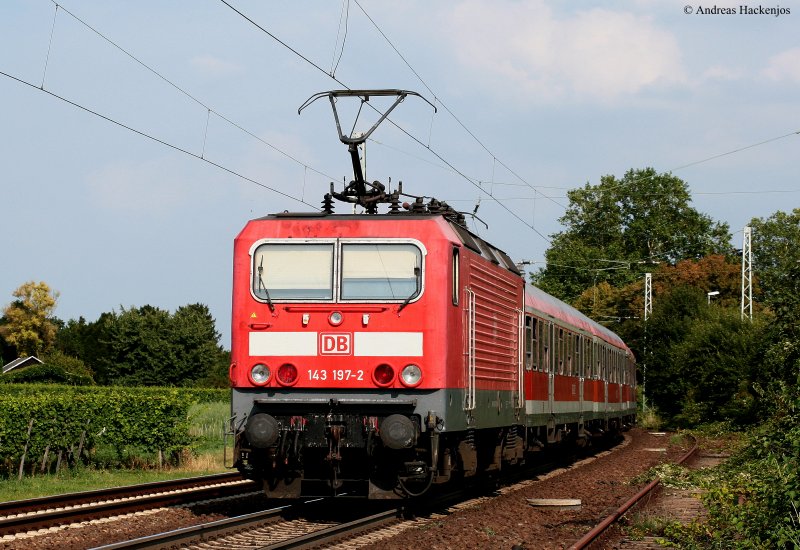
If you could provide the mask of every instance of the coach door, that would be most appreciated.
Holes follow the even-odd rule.
[[[602,370],[602,376],[604,392],[604,403],[603,410],[606,420],[608,416],[609,402],[609,349],[603,344],[601,344]]]
[[[580,334],[576,334],[575,337],[574,359],[576,368],[576,373],[578,377],[579,409],[580,418],[583,418],[584,410],[584,390],[585,374],[584,339]]]
[[[548,404],[550,415],[555,414],[555,403],[554,394],[555,382],[554,384],[556,365],[555,352],[556,348],[555,331],[555,327],[552,321],[547,321],[546,333],[547,335],[547,345],[545,353],[545,363],[548,374]]]

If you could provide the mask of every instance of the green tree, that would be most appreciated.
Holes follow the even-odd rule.
[[[108,375],[105,369],[108,363],[102,360],[110,354],[109,345],[111,338],[108,332],[115,322],[116,314],[107,312],[100,315],[97,321],[88,323],[82,315],[78,320],[71,319],[62,325],[57,334],[55,347],[65,355],[79,358],[93,374],[96,381],[100,384],[108,384]]]
[[[768,388],[773,392],[778,392],[780,387],[785,386],[800,388],[800,263],[795,262],[786,267],[781,285],[774,287],[772,308],[774,312],[774,317],[763,338],[763,348],[759,382],[762,387]]]
[[[680,286],[663,295],[654,305],[653,315],[647,322],[647,346],[654,352],[647,355],[647,395],[654,405],[669,418],[685,426],[705,422],[724,420],[747,422],[751,420],[755,404],[755,397],[752,384],[759,371],[759,358],[763,328],[758,319],[753,323],[741,319],[738,308],[727,308],[718,303],[709,304],[705,292],[697,287]]]
[[[583,188],[567,192],[571,204],[560,221],[567,229],[554,235],[550,248],[546,252],[547,266],[532,276],[534,284],[563,300],[571,303],[586,290],[604,281],[618,288],[640,279],[645,272],[653,270],[653,264],[675,265],[680,260],[695,259],[711,254],[728,254],[733,252],[727,224],[714,222],[709,216],[700,213],[690,206],[691,199],[687,184],[671,174],[659,174],[651,168],[629,171],[620,179],[611,175],[603,176],[599,185],[586,184]]]
[[[103,355],[95,357],[100,378],[107,383],[146,386],[180,386],[197,385],[201,381],[220,377],[216,373],[221,370],[227,371],[227,357],[218,343],[220,337],[208,307],[202,304],[191,304],[180,308],[173,314],[159,308],[148,305],[138,308],[123,309],[118,313],[106,314],[98,320],[98,327],[82,329],[75,327],[76,332],[96,333]]]
[[[0,333],[7,344],[16,349],[17,355],[21,356],[42,354],[51,348],[55,340],[56,328],[52,315],[55,310],[59,293],[53,290],[44,282],[28,281],[14,291],[13,295],[16,299],[7,306],[4,311],[5,322],[0,328]]]
[[[215,321],[207,305],[197,303],[180,307],[175,313],[172,320],[173,330],[172,342],[181,349],[180,355],[186,368],[187,376],[197,384],[210,385],[216,387],[226,387],[220,385],[220,380],[224,380],[225,386],[229,385],[228,379],[229,355],[218,343],[221,336],[215,327]]]
[[[790,300],[797,287],[796,279],[791,275],[800,260],[800,208],[795,208],[791,213],[777,212],[767,219],[755,218],[749,223],[752,229],[752,244],[754,269],[760,281],[761,292],[754,292],[756,301],[762,301],[773,308]]]

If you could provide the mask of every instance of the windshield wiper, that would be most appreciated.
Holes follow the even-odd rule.
[[[274,313],[275,309],[270,297],[269,292],[266,286],[263,281],[262,277],[263,267],[263,255],[257,270],[258,276],[258,291],[263,290],[269,307],[270,311]]]
[[[407,306],[414,297],[418,296],[420,290],[421,284],[421,271],[419,267],[414,267],[414,271],[416,283],[416,287],[415,292],[411,293],[400,306],[397,311],[398,314]]]

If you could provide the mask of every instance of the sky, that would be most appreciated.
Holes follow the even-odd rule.
[[[431,104],[410,95],[375,132],[366,146],[367,177],[415,195],[433,196],[481,219],[470,221],[470,229],[536,270],[568,204],[566,191],[641,167],[674,174],[688,183],[695,209],[729,225],[737,248],[748,221],[800,207],[800,100],[800,5],[655,1],[442,0],[438,2],[355,0],[272,2],[249,0],[99,1],[3,0],[0,11],[0,307],[13,301],[12,291],[27,281],[44,281],[59,293],[56,317],[94,321],[103,313],[147,304],[172,311],[191,302],[209,305],[224,347],[230,347],[232,241],[248,220],[274,212],[316,210],[331,184],[352,180],[350,158],[339,140],[327,98],[297,110],[314,93],[338,89],[402,89],[418,92]],[[356,122],[354,105],[339,101],[344,128],[366,131],[374,121],[374,111],[366,108]],[[369,103],[379,109],[389,104],[374,97]]]

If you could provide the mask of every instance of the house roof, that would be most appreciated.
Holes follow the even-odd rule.
[[[27,357],[21,357],[14,360],[4,365],[2,369],[2,373],[4,374],[16,368],[20,368],[34,364],[44,364],[41,360],[34,356],[29,356]]]

